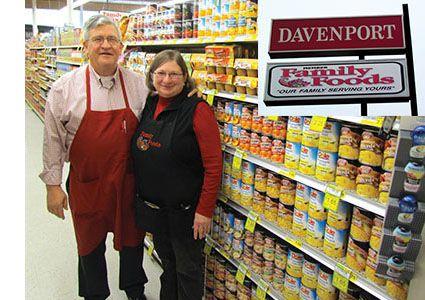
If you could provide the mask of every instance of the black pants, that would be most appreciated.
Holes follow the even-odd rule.
[[[78,262],[79,296],[83,297],[87,300],[105,300],[110,294],[107,277],[107,270],[105,256],[105,240],[103,240],[95,250],[86,256],[79,256]],[[127,296],[138,297],[144,292],[144,284],[148,281],[142,265],[143,259],[143,244],[136,247],[124,247],[119,253],[120,260],[119,279],[119,288],[125,291]]]
[[[83,297],[87,300],[105,300],[110,294],[107,277],[107,269],[105,257],[106,246],[105,245],[106,237],[90,254],[83,256],[79,256],[78,261],[79,296]],[[142,264],[144,251],[143,244],[135,247],[124,247],[119,253],[120,260],[119,273],[119,289],[124,290],[127,295],[135,298],[144,293],[144,284],[148,281]],[[66,188],[69,195],[69,175],[66,184]]]
[[[155,248],[162,262],[163,272],[160,278],[161,283],[160,300],[201,300],[203,295],[203,267],[202,258],[203,240],[194,240],[193,237],[183,238],[177,238],[165,233],[164,235],[154,235],[153,240]]]

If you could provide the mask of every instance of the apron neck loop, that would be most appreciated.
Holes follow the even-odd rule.
[[[91,94],[90,75],[89,66],[87,66],[85,74],[86,80],[86,92],[87,110],[90,111],[91,111]],[[127,109],[130,107],[129,104],[125,86],[122,73],[121,70],[118,70],[119,74],[119,77],[125,103]]]
[[[129,104],[127,95],[125,86],[122,73],[121,70],[118,69],[120,82],[124,98],[126,106],[126,108],[129,108]]]
[[[86,104],[87,108],[85,108],[89,111],[91,111],[91,94],[90,79],[90,75],[89,66],[87,66],[85,74],[86,76]]]

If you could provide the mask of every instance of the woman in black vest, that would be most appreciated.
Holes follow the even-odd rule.
[[[140,228],[153,234],[155,248],[162,262],[164,271],[161,277],[161,285],[160,298],[164,300],[193,300],[202,299],[203,290],[202,261],[203,238],[210,230],[211,220],[221,179],[222,159],[218,126],[210,106],[203,100],[195,96],[188,96],[190,91],[194,89],[193,81],[189,76],[186,65],[180,53],[172,50],[165,50],[156,55],[151,65],[146,79],[147,85],[152,92],[146,103],[139,126],[132,141],[132,152],[135,170],[137,191],[136,204],[136,220]]]

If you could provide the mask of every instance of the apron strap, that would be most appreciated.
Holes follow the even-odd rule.
[[[120,69],[119,72],[119,77],[120,81],[123,94],[127,110],[130,107],[129,104],[127,95],[125,86],[122,73]]]
[[[91,111],[91,94],[90,79],[90,75],[89,66],[87,66],[85,74],[86,80],[86,109],[89,111]]]

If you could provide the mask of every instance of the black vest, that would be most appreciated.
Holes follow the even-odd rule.
[[[131,147],[134,163],[134,171],[136,179],[136,210],[142,210],[142,217],[138,212],[136,216],[139,226],[148,231],[153,231],[151,227],[159,229],[154,219],[162,218],[180,214],[182,209],[190,207],[188,219],[183,223],[176,225],[190,230],[193,223],[193,217],[199,198],[203,182],[203,175],[204,171],[198,143],[193,128],[193,115],[197,104],[202,100],[194,96],[187,98],[188,91],[184,89],[169,106],[162,111],[154,121],[153,117],[158,101],[158,95],[148,97],[139,126],[133,138]],[[151,203],[167,211],[162,215],[149,217],[143,215],[145,209],[139,205],[144,201]],[[177,224],[169,224],[172,228]],[[161,225],[165,224],[163,219]]]

